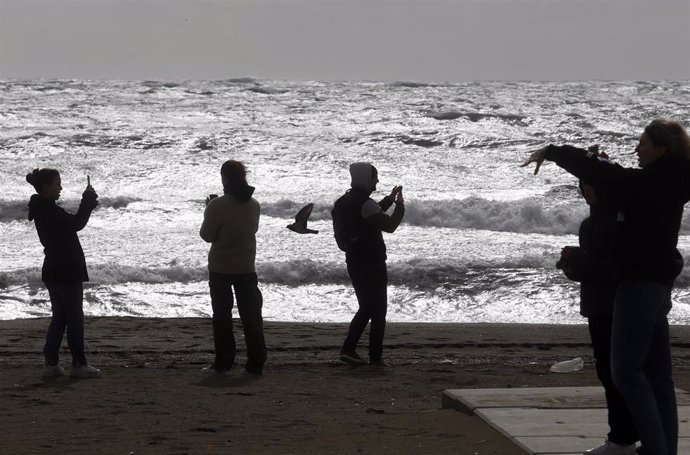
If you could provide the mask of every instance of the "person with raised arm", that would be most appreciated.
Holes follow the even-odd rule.
[[[72,359],[71,377],[84,378],[98,378],[101,374],[100,370],[88,364],[84,350],[83,282],[89,281],[84,254],[77,233],[85,227],[92,212],[98,204],[98,196],[88,180],[77,214],[72,215],[56,204],[62,190],[60,173],[53,168],[33,169],[26,177],[27,182],[33,186],[36,192],[30,199],[28,220],[34,221],[40,241],[44,248],[45,257],[42,269],[42,279],[49,292],[52,316],[46,337],[44,349],[45,362],[43,377],[48,378],[66,375],[59,363],[59,352],[65,330]]]
[[[622,167],[587,157],[592,152],[574,147],[549,145],[534,151],[522,166],[536,163],[536,175],[544,161],[552,161],[568,172],[597,188],[598,193],[609,200],[617,212],[616,238],[614,250],[614,269],[618,283],[615,296],[611,338],[611,371],[614,384],[623,397],[637,429],[641,444],[638,453],[646,455],[676,455],[678,443],[678,416],[672,370],[671,347],[667,315],[671,308],[671,292],[674,281],[683,267],[683,259],[676,247],[684,206],[690,199],[690,138],[682,124],[671,119],[656,119],[645,127],[636,149],[640,169]]]
[[[351,322],[340,355],[341,361],[354,366],[367,364],[365,360],[356,353],[356,346],[366,326],[371,321],[369,337],[369,364],[379,366],[384,366],[382,358],[387,309],[387,287],[388,279],[386,261],[386,248],[383,238],[382,232],[393,233],[402,221],[405,210],[401,185],[394,187],[391,193],[378,203],[370,197],[379,181],[377,169],[369,163],[359,162],[350,165],[351,188],[335,202],[332,212],[335,238],[339,248],[346,253],[347,270],[357,297],[359,307]],[[394,203],[396,207],[391,215],[385,213]]]

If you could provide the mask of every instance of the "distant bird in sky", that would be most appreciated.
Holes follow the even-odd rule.
[[[302,234],[317,234],[319,231],[306,228],[310,216],[312,212],[314,205],[313,203],[309,203],[309,204],[300,209],[295,218],[295,222],[287,226],[287,228],[297,233]]]

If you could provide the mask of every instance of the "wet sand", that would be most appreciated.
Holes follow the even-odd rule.
[[[520,387],[597,385],[586,326],[495,324],[388,324],[384,352],[387,367],[350,367],[338,362],[339,349],[346,332],[346,324],[289,323],[267,322],[265,328],[269,357],[263,376],[257,378],[243,374],[244,348],[242,337],[238,336],[238,368],[226,377],[207,373],[200,369],[212,361],[213,349],[210,319],[88,318],[86,328],[88,360],[103,371],[102,379],[74,380],[67,377],[48,380],[41,379],[43,339],[48,319],[0,321],[0,402],[1,454],[138,454],[324,454],[487,454],[516,455],[524,453],[478,418],[440,407],[442,390],[452,388]],[[690,391],[690,326],[673,326],[672,333],[676,386]],[[551,363],[580,356],[585,359],[585,370],[564,374],[547,373]],[[61,364],[67,368],[71,358],[66,350],[62,353]]]

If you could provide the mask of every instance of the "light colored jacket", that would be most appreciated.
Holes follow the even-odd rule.
[[[219,273],[240,274],[255,272],[256,240],[255,235],[258,229],[260,214],[260,203],[252,197],[246,202],[239,202],[234,195],[226,194],[210,201],[205,210],[203,222],[199,233],[202,239],[212,244],[208,256],[208,270]]]

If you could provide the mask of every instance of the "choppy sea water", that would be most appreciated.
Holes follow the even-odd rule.
[[[562,246],[577,244],[577,227],[588,211],[577,191],[576,180],[550,163],[536,176],[518,166],[532,149],[552,142],[586,146],[598,143],[613,159],[630,166],[637,165],[633,152],[641,130],[653,118],[670,115],[689,125],[690,82],[485,82],[445,84],[354,82],[333,83],[272,81],[247,78],[212,82],[37,81],[0,81],[0,319],[49,316],[49,298],[39,278],[43,255],[33,224],[27,221],[27,202],[34,190],[23,179],[32,168],[50,166],[60,170],[64,187],[60,204],[74,211],[89,174],[101,202],[81,236],[91,279],[85,290],[85,310],[88,315],[177,317],[210,315],[206,276],[207,246],[198,235],[207,193],[221,193],[219,167],[227,158],[245,161],[263,211],[258,240],[257,263],[266,319],[292,321],[348,321],[357,307],[341,253],[334,243],[329,210],[334,202],[349,186],[348,163],[369,160],[380,169],[379,198],[397,184],[404,185],[407,214],[397,232],[385,236],[389,252],[389,321],[579,323],[578,287],[554,268]],[[690,324],[690,272],[685,270],[676,284],[672,323]],[[311,224],[320,234],[302,237],[284,228],[300,207],[311,201],[315,206]],[[685,215],[679,247],[686,258],[690,253],[690,220]]]

